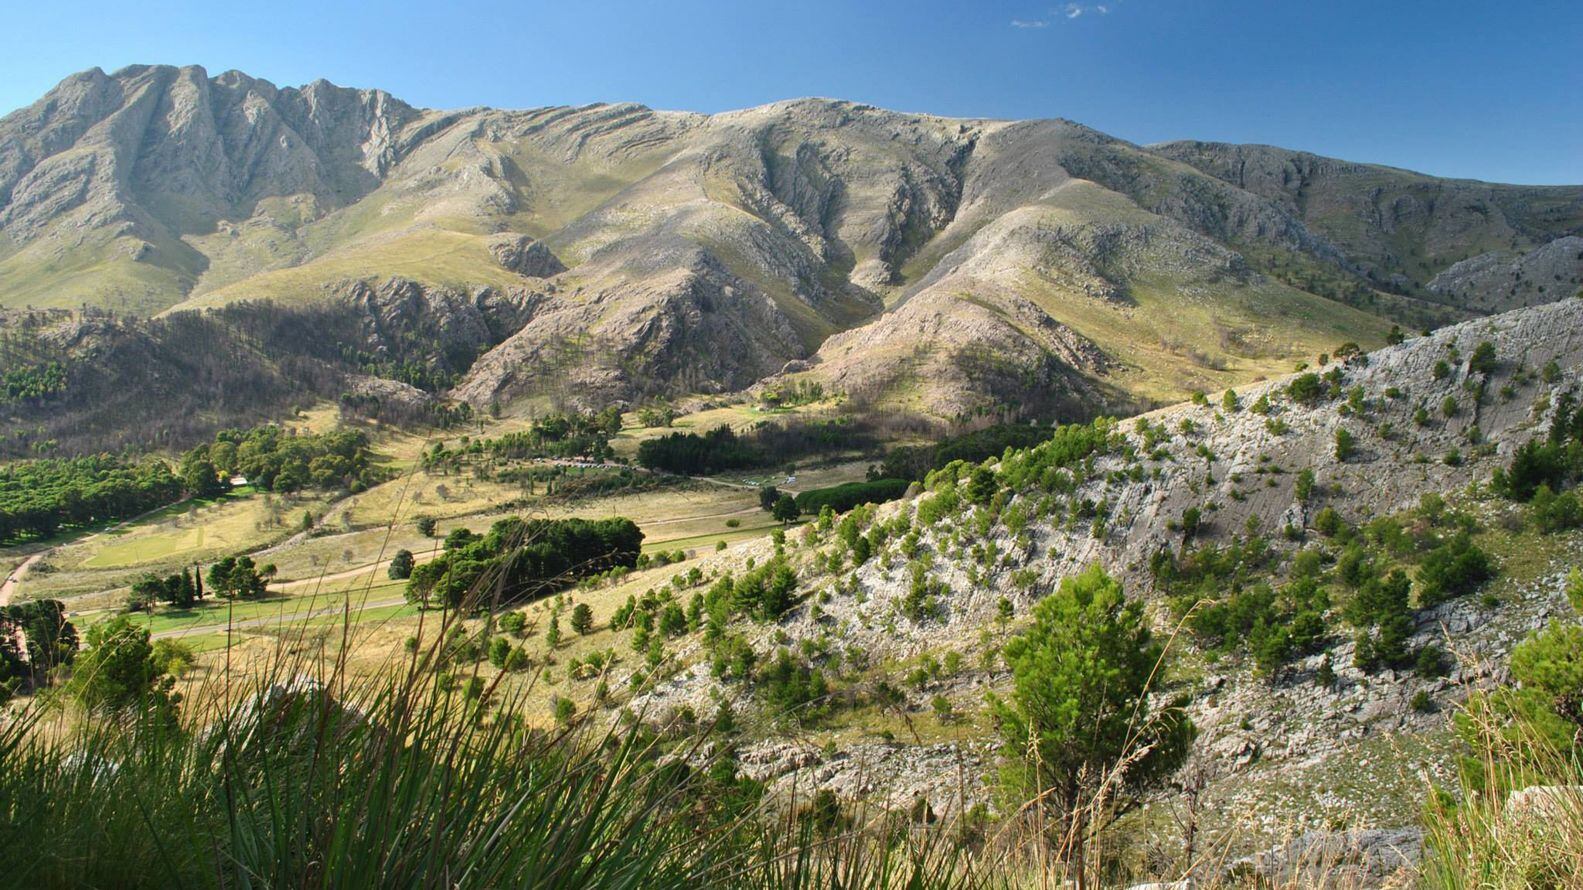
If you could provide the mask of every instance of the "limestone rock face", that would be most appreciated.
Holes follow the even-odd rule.
[[[1365,829],[1343,832],[1307,832],[1280,845],[1234,862],[1227,868],[1227,877],[1233,880],[1255,880],[1281,886],[1304,886],[1319,885],[1358,887],[1411,886],[1414,867],[1422,856],[1423,832],[1415,827],[1394,829]]]
[[[1394,168],[1344,161],[1268,146],[1182,141],[1150,146],[1156,154],[1180,162],[1277,204],[1338,248],[1350,263],[1363,270],[1371,281],[1409,291],[1423,286],[1446,265],[1485,252],[1492,243],[1515,249],[1535,247],[1577,230],[1583,186],[1509,186],[1466,180],[1441,179]],[[1535,219],[1553,212],[1559,225],[1534,225]],[[1402,249],[1410,242],[1416,251]]]
[[[1556,404],[1583,376],[1583,300],[1567,300],[1471,321],[1351,359],[1338,368],[1341,394],[1360,389],[1362,410],[1352,410],[1345,395],[1305,405],[1286,397],[1291,376],[1237,388],[1235,411],[1215,399],[1163,409],[1119,426],[1136,459],[1119,450],[1095,459],[1091,473],[1065,496],[1070,504],[1105,504],[1104,520],[1078,521],[1067,507],[1013,529],[984,521],[982,507],[966,508],[954,517],[922,522],[918,501],[899,501],[876,508],[875,526],[901,518],[911,530],[905,544],[893,538],[859,566],[824,572],[817,556],[797,565],[804,603],[771,626],[746,630],[760,648],[818,642],[859,665],[906,664],[956,651],[975,664],[902,691],[899,713],[927,714],[942,697],[959,713],[982,706],[986,691],[1003,691],[1010,675],[998,660],[971,657],[989,646],[1004,601],[1019,616],[1062,581],[1097,563],[1122,581],[1129,595],[1144,599],[1164,633],[1178,626],[1149,565],[1154,554],[1185,547],[1181,519],[1190,508],[1205,510],[1191,546],[1227,546],[1255,529],[1284,554],[1324,542],[1311,517],[1329,505],[1357,523],[1419,506],[1424,495],[1466,491],[1509,463],[1516,448],[1546,433]],[[1412,670],[1365,671],[1355,665],[1356,644],[1339,625],[1325,653],[1298,658],[1274,676],[1260,675],[1250,660],[1220,659],[1184,686],[1210,788],[1208,810],[1238,838],[1237,856],[1284,842],[1242,864],[1278,883],[1302,884],[1317,855],[1339,861],[1366,886],[1377,886],[1416,854],[1416,837],[1395,833],[1415,821],[1425,784],[1454,782],[1455,751],[1442,745],[1448,714],[1466,692],[1499,683],[1512,648],[1534,630],[1567,613],[1566,577],[1583,544],[1572,536],[1533,578],[1495,588],[1497,603],[1463,596],[1417,612],[1408,645],[1453,647],[1464,660],[1445,677],[1424,677]],[[824,788],[855,798],[863,788],[846,765],[863,761],[891,807],[907,809],[915,791],[941,811],[930,788],[949,789],[958,773],[940,753],[923,744],[881,756],[861,740],[844,752],[775,745],[743,752],[745,768],[783,787]],[[923,620],[902,619],[919,564],[941,591],[938,611]],[[710,694],[704,682],[683,677],[640,702],[655,710]],[[1571,789],[1548,789],[1514,799],[1509,809],[1536,813],[1577,796]],[[998,507],[1001,516],[1035,508],[1046,491],[1032,482]],[[1418,405],[1438,405],[1457,399],[1459,412],[1421,425],[1413,421]],[[767,542],[722,557],[722,569],[774,553]],[[1498,359],[1487,375],[1470,367],[1468,358],[1487,341]],[[1344,427],[1357,445],[1343,460],[1335,455],[1335,433]],[[1502,504],[1478,501],[1481,522],[1503,522]],[[1307,501],[1299,501],[1297,479],[1306,469],[1316,481]],[[907,762],[907,775],[891,781],[883,765]],[[1360,826],[1363,834],[1325,834],[1336,823]],[[1270,413],[1252,410],[1267,394]]]
[[[791,319],[767,294],[734,278],[708,255],[696,250],[674,259],[675,265],[665,272],[603,287],[581,287],[540,298],[531,316],[511,337],[481,357],[455,391],[455,396],[481,406],[531,393],[554,393],[572,404],[595,406],[611,401],[688,392],[723,392],[742,388],[806,353]]]
[[[67,212],[88,226],[123,220],[146,240],[211,224],[219,219],[249,216],[255,203],[273,197],[308,194],[327,206],[350,204],[372,190],[404,150],[397,133],[419,113],[379,90],[351,90],[321,80],[300,89],[282,89],[232,70],[212,79],[201,67],[135,66],[107,75],[96,69],[68,78],[37,103],[0,120],[0,227],[20,242],[34,237]]]
[[[1435,276],[1428,284],[1429,290],[1457,303],[1491,311],[1495,311],[1550,302],[1583,292],[1583,237],[1574,235],[1556,239],[1526,252],[1491,251],[1457,262]]]
[[[427,286],[413,280],[397,277],[380,282],[348,281],[335,289],[337,296],[360,316],[365,347],[378,355],[395,356],[408,349],[413,338],[421,338],[427,347],[447,359],[450,369],[459,373],[467,370],[475,358],[524,325],[542,296],[520,289],[502,293],[483,287],[467,293],[457,289]]]

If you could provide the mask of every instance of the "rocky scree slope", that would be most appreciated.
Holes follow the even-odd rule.
[[[1236,390],[1237,407],[1181,405],[1112,426],[1107,447],[1057,463],[1051,449],[1073,449],[1071,438],[985,462],[997,480],[993,495],[970,501],[970,472],[933,477],[929,492],[874,510],[856,530],[875,542],[868,558],[855,557],[839,535],[812,527],[788,536],[787,557],[798,572],[803,601],[777,622],[742,629],[758,649],[815,652],[837,674],[853,665],[909,665],[926,655],[962,654],[962,669],[905,691],[905,708],[924,718],[939,695],[967,714],[981,708],[985,691],[1007,681],[993,651],[1016,623],[1003,620],[1003,599],[1017,617],[1062,579],[1096,562],[1123,579],[1130,594],[1152,599],[1164,632],[1178,621],[1162,601],[1150,563],[1161,553],[1229,544],[1259,529],[1278,553],[1337,546],[1313,528],[1317,514],[1329,506],[1351,524],[1411,510],[1429,493],[1453,498],[1507,464],[1518,446],[1547,431],[1555,405],[1583,381],[1583,301],[1571,300],[1465,323],[1332,366],[1327,392],[1306,403],[1293,397],[1290,377]],[[1281,841],[1298,831],[1348,824],[1387,828],[1414,824],[1427,779],[1447,779],[1450,764],[1444,711],[1466,688],[1499,680],[1510,647],[1566,608],[1562,575],[1583,541],[1566,537],[1561,556],[1532,579],[1497,581],[1498,604],[1462,597],[1414,612],[1411,646],[1437,644],[1470,659],[1442,678],[1354,666],[1351,631],[1335,616],[1322,653],[1301,654],[1268,677],[1245,655],[1209,659],[1184,638],[1174,644],[1183,667],[1170,693],[1186,692],[1212,777],[1211,810],[1247,844]],[[925,798],[936,813],[988,798],[994,742],[968,734],[963,742],[916,745],[858,741],[836,748],[772,739],[744,748],[744,769],[780,787],[829,788],[853,799],[878,790],[899,808]],[[633,705],[661,721],[684,703],[703,715],[719,700],[745,700],[698,659]],[[1492,370],[1475,370],[1468,359],[1487,341],[1499,359]],[[1335,449],[1337,429],[1348,429],[1356,444],[1343,460]],[[1181,523],[1191,509],[1203,516],[1190,542]],[[1301,501],[1297,491],[1304,470],[1313,473],[1313,493]],[[1328,687],[1313,680],[1326,662],[1336,677]],[[761,563],[774,555],[766,543],[750,554]],[[703,653],[684,644],[682,665]],[[1007,484],[1021,472],[1032,483]]]
[[[1428,284],[1428,290],[1471,308],[1493,310],[1540,304],[1583,291],[1583,237],[1567,235],[1524,253],[1502,250],[1487,252],[1456,263],[1436,275]]]

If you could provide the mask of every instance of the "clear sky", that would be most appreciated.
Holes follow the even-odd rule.
[[[202,64],[214,75],[232,67],[286,86],[324,77],[343,85],[381,87],[416,105],[517,107],[631,100],[660,108],[717,111],[808,95],[839,97],[904,110],[987,118],[1067,117],[1138,143],[1183,138],[1269,143],[1451,176],[1526,183],[1583,183],[1583,0],[1118,0],[1057,5],[1033,0],[803,0],[796,2],[669,0],[517,0],[396,0],[375,4],[273,0],[262,2],[11,0],[0,21],[0,111],[30,104],[67,73],[97,66],[109,71],[130,63]]]

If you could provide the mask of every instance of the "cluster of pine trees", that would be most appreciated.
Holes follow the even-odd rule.
[[[45,684],[56,668],[71,664],[78,650],[78,636],[74,625],[67,619],[64,605],[60,600],[47,599],[0,607],[0,703],[7,699],[24,685],[36,688]]]
[[[580,458],[598,461],[610,460],[615,454],[608,441],[621,430],[621,411],[611,407],[597,413],[554,413],[536,421],[526,430],[511,432],[492,438],[464,438],[458,447],[448,449],[443,442],[437,442],[422,454],[422,467],[429,472],[456,472],[466,465],[480,466],[546,458]]]
[[[203,468],[195,472],[196,479],[206,470],[213,470],[213,478],[227,478],[239,474],[256,487],[274,492],[293,492],[307,488],[340,489],[357,492],[384,480],[384,473],[373,463],[367,435],[359,430],[339,429],[320,434],[294,433],[272,423],[244,431],[232,429],[219,431],[212,443],[198,446],[187,454],[182,463]]]
[[[128,601],[128,611],[141,611],[152,609],[157,603],[164,603],[178,609],[191,608],[205,600],[205,575],[200,570],[183,568],[181,572],[165,575],[147,574],[134,583]],[[248,555],[226,557],[211,565],[207,574],[208,590],[224,598],[258,599],[266,594],[268,581],[277,574],[274,564],[259,565]]]
[[[630,519],[524,519],[515,517],[498,521],[482,537],[464,529],[455,529],[445,540],[445,552],[433,560],[412,569],[407,588],[407,599],[425,604],[436,603],[451,608],[528,600],[571,585],[580,579],[619,567],[631,568],[637,564],[644,533]]]
[[[48,537],[65,527],[82,527],[98,522],[127,518],[179,499],[184,486],[165,462],[157,459],[135,460],[103,455],[66,459],[44,459],[0,465],[0,541],[11,541],[23,536]]]

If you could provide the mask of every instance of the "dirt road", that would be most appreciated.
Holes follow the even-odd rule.
[[[12,597],[16,588],[34,565],[50,551],[46,550],[28,556],[0,585],[0,606],[10,605]]]

